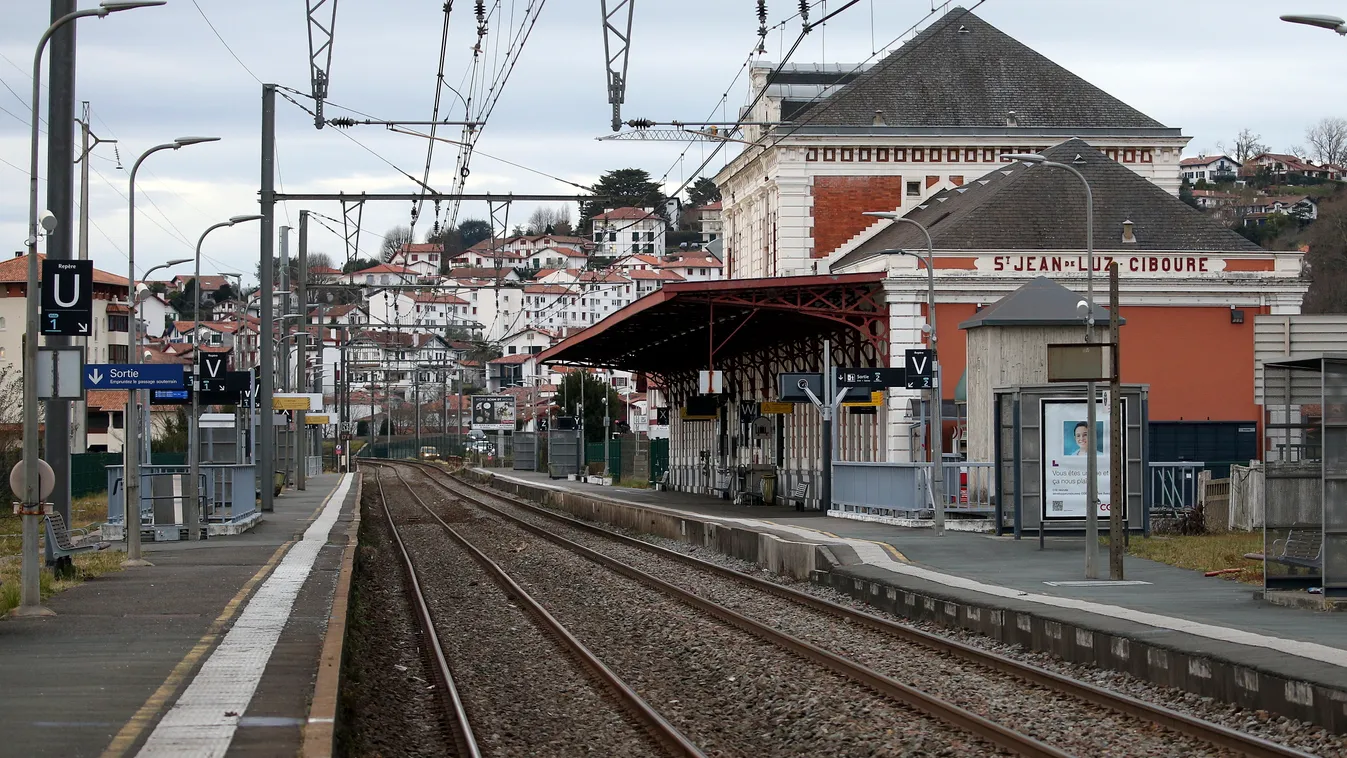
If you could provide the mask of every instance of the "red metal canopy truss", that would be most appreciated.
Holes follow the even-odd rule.
[[[775,373],[821,371],[823,341],[828,340],[835,365],[885,366],[889,360],[888,309],[882,290],[883,273],[672,284],[626,308],[601,323],[542,353],[539,362],[612,368],[649,374],[658,379],[677,403],[695,391],[697,371],[714,368],[725,372],[726,392],[736,398],[775,397]]]

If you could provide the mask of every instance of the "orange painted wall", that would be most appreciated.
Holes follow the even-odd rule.
[[[1258,409],[1254,402],[1253,347],[1253,317],[1268,310],[1246,308],[1244,324],[1231,324],[1229,307],[1166,307],[1122,306],[1121,315],[1126,321],[1121,330],[1121,351],[1124,382],[1150,384],[1150,420],[1238,421],[1259,419]],[[966,367],[966,333],[957,326],[977,312],[973,304],[938,304],[938,332],[941,362],[945,379],[942,394],[946,399],[953,399],[955,388]],[[895,358],[901,360],[901,346],[895,350]]]

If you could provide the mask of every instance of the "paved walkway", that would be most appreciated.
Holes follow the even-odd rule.
[[[842,545],[854,551],[857,561],[836,571],[900,587],[1014,608],[1034,608],[1070,621],[1092,615],[1095,626],[1139,638],[1166,639],[1189,648],[1215,651],[1299,678],[1347,690],[1347,615],[1269,605],[1256,596],[1260,588],[1129,556],[1125,566],[1128,583],[1060,584],[1084,580],[1084,538],[1051,537],[1040,551],[1036,537],[1022,540],[967,532],[949,532],[937,537],[933,531],[836,518],[779,507],[737,507],[724,500],[706,496],[600,486],[548,478],[544,473],[491,470],[492,474],[533,484],[583,491],[596,496],[729,521],[780,536]]]
[[[290,490],[275,500],[275,510],[250,532],[196,543],[146,543],[145,552],[153,567],[128,569],[91,580],[48,600],[55,617],[0,620],[0,712],[4,712],[5,734],[0,754],[33,756],[216,755],[294,755],[299,751],[346,537],[355,502],[354,477],[330,474],[310,479],[306,492]]]

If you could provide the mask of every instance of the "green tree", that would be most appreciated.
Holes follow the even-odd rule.
[[[379,265],[379,261],[367,258],[355,258],[345,264],[342,269],[343,273],[350,273],[367,269]]]
[[[465,219],[458,227],[458,232],[464,249],[471,247],[479,242],[492,237],[492,227],[488,221],[480,219]]]
[[[556,407],[558,416],[577,416],[583,398],[583,421],[586,442],[601,442],[604,438],[604,398],[607,393],[610,419],[620,415],[619,410],[622,406],[620,396],[611,386],[587,372],[576,370],[566,374],[553,400]]]
[[[706,177],[698,177],[688,190],[688,202],[690,206],[702,206],[721,200],[721,193],[714,181]]]
[[[605,172],[591,190],[597,195],[602,196],[601,200],[583,204],[580,225],[581,232],[586,236],[592,233],[592,218],[603,211],[623,207],[654,208],[656,213],[667,219],[665,206],[666,198],[659,183],[652,180],[648,172],[642,169],[627,168]]]
[[[236,294],[231,284],[227,282],[216,290],[212,296],[215,302],[219,303],[236,298]]]

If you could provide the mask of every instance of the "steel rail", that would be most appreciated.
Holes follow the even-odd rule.
[[[876,692],[938,719],[1018,755],[1040,758],[1067,758],[1070,754],[982,717],[954,704],[931,695],[809,642],[785,633],[604,554],[549,532],[544,528],[507,513],[475,497],[468,496],[475,505],[553,543],[639,583],[644,584],[737,628],[822,666],[837,674],[867,686]],[[462,493],[455,493],[434,477],[426,477],[460,499],[465,497]]]
[[[1155,704],[1069,677],[943,636],[902,625],[885,618],[844,606],[804,592],[554,512],[506,493],[453,476],[455,483],[508,502],[554,521],[730,579],[777,596],[928,648],[1128,715],[1143,719],[1222,748],[1255,758],[1312,758],[1310,754]],[[414,465],[449,475],[443,469],[408,461]],[[432,481],[450,491],[437,477],[430,477]]]
[[[418,623],[426,639],[431,643],[428,651],[434,672],[443,689],[451,728],[460,758],[481,758],[482,754],[477,744],[463,703],[453,679],[442,645],[432,620],[427,602],[417,577],[413,562],[401,538],[391,514],[383,488],[382,478],[376,473],[375,480],[381,503],[395,543],[401,556],[405,575],[412,589],[412,598]]]
[[[562,642],[565,648],[604,684],[614,691],[630,713],[638,719],[671,754],[691,758],[707,758],[702,751],[648,703],[571,633],[499,565],[440,517],[402,476],[397,466],[383,461],[364,460],[363,463],[391,469],[419,506],[429,515],[462,547],[469,552],[498,585],[513,597],[551,633]]]

